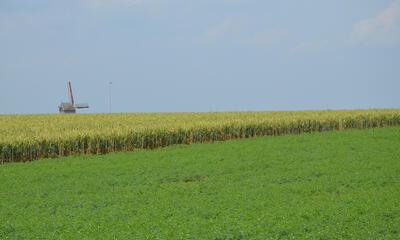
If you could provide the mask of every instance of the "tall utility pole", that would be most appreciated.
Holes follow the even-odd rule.
[[[112,101],[111,94],[112,82],[109,82],[109,113],[113,112],[112,111]]]

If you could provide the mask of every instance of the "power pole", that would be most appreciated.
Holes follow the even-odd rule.
[[[111,92],[112,86],[112,82],[109,82],[109,113],[113,112],[112,111],[112,101]]]

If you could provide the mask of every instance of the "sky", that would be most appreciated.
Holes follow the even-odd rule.
[[[377,108],[400,108],[400,0],[195,0],[0,0],[0,114],[57,113],[59,103],[68,100],[66,84],[72,82],[76,102],[89,103],[91,109],[79,111],[85,113],[108,112],[111,91],[111,112],[164,112],[231,111]]]

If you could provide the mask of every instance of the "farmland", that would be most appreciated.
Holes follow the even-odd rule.
[[[141,149],[151,149],[176,144],[189,144],[197,142],[207,142],[270,135],[282,135],[346,129],[351,128],[367,128],[400,125],[400,109],[372,109],[370,110],[314,111],[260,112],[193,113],[154,113],[110,114],[60,115],[0,115],[0,163],[27,161],[40,158],[48,158],[72,155],[89,154],[97,154],[121,151],[131,151]]]
[[[273,137],[264,137],[206,144],[180,145],[159,149],[96,156],[86,155],[36,161],[24,164],[14,163],[0,165],[0,239],[207,239],[211,240],[264,239],[399,239],[400,235],[400,126],[375,129],[341,131]]]

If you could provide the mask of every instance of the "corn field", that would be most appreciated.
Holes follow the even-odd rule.
[[[335,110],[313,111],[245,112],[199,113],[137,113],[103,114],[51,115],[0,115],[0,163],[29,161],[40,158],[49,158],[72,155],[87,154],[101,154],[119,151],[131,151],[139,149],[151,149],[176,144],[189,144],[199,142],[208,142],[269,135],[273,136],[280,135],[306,133],[354,128],[370,128],[400,125],[400,109],[373,109],[369,110]]]

